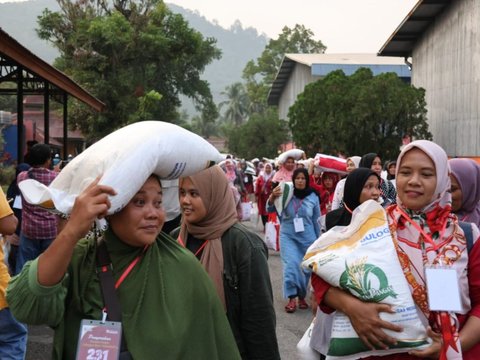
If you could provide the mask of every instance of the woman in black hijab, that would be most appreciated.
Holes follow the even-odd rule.
[[[372,170],[365,168],[358,168],[351,172],[348,176],[345,183],[343,203],[343,207],[340,208],[327,213],[326,218],[326,229],[328,230],[335,226],[346,226],[350,224],[353,210],[366,200],[373,199],[378,200],[381,194],[380,189],[380,183],[381,179],[379,175]]]
[[[335,226],[347,226],[350,224],[353,210],[366,201],[371,199],[378,200],[381,194],[380,187],[380,177],[375,171],[365,168],[357,168],[348,175],[345,182],[343,202],[343,206],[326,214],[326,229],[328,230]],[[316,317],[315,324],[311,334],[310,346],[315,350],[321,354],[320,359],[325,359],[326,348],[325,343],[326,334],[330,334],[333,318],[331,314],[327,315],[321,311],[316,311]],[[312,274],[312,282],[314,282],[317,275]]]
[[[381,203],[384,208],[392,204],[396,204],[396,197],[397,195],[395,187],[391,181],[381,178],[382,166],[381,160],[377,153],[369,153],[362,156],[359,164],[359,168],[365,168],[373,170],[380,177],[381,197],[382,195]]]

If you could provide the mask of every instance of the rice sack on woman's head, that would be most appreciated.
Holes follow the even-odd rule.
[[[161,179],[176,179],[182,176],[188,176],[221,161],[221,155],[212,145],[199,136],[174,124],[158,121],[143,121],[126,126],[110,134],[88,148],[76,157],[63,169],[50,186],[46,187],[32,179],[26,180],[19,185],[23,195],[28,203],[37,204],[64,214],[70,214],[76,197],[97,177],[101,177],[100,184],[108,185],[115,189],[117,195],[110,198],[111,204],[109,215],[120,211],[134,195],[151,174],[155,174]]]

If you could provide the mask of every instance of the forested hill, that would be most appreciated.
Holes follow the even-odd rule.
[[[221,101],[220,94],[228,85],[241,80],[242,71],[248,61],[257,58],[263,50],[268,40],[265,36],[258,34],[256,30],[252,28],[244,29],[240,23],[233,24],[229,30],[209,21],[200,14],[172,4],[167,4],[174,13],[179,13],[189,22],[191,27],[197,30],[205,36],[217,39],[217,46],[222,52],[222,58],[211,63],[206,69],[204,77],[210,84],[211,90],[216,102]],[[49,43],[39,39],[36,34],[37,18],[46,7],[54,11],[59,9],[58,3],[54,0],[30,0],[32,1],[0,4],[0,27],[32,52],[51,64],[58,53]]]

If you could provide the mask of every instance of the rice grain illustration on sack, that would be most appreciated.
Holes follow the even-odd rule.
[[[390,296],[397,299],[398,294],[396,294],[392,286],[388,284],[388,279],[384,271],[380,268],[374,265],[366,263],[368,257],[363,257],[349,265],[346,261],[345,266],[346,270],[342,274],[339,281],[340,287],[366,302],[380,302]]]
[[[335,311],[327,359],[340,359],[345,360],[374,355],[379,356],[423,348],[429,345],[429,340],[424,326],[411,295],[409,287],[398,258],[384,209],[375,200],[369,200],[356,208],[352,215],[352,220],[349,226],[337,226],[322,235],[307,251],[302,266],[310,269],[331,285],[342,289],[363,301],[387,304],[391,306],[395,313],[380,312],[379,316],[384,320],[403,327],[403,332],[396,332],[383,329],[387,334],[397,339],[397,343],[386,350],[370,350],[362,341],[354,330],[348,317],[339,311]]]

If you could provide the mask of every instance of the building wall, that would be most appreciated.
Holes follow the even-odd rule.
[[[434,140],[446,150],[449,156],[465,156],[476,157],[480,156],[480,6],[479,0],[457,0],[452,2],[451,6],[443,12],[423,35],[416,45],[412,55],[413,59],[412,84],[418,87],[423,87],[426,91],[426,97],[429,128]]]
[[[311,72],[311,68],[305,64],[296,63],[294,68],[286,85],[280,97],[278,106],[279,112],[279,118],[284,120],[288,120],[288,111],[290,107],[294,104],[296,100],[298,95],[304,91],[305,86],[314,81],[320,77],[312,77]]]

